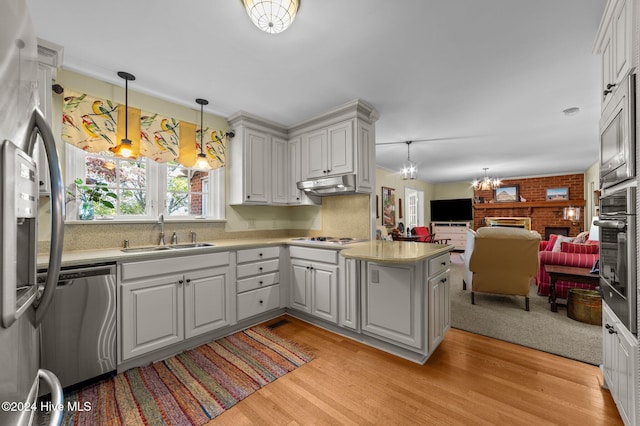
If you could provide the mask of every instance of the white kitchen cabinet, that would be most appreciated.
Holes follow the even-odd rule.
[[[280,290],[280,259],[280,247],[260,247],[237,251],[237,265],[236,269],[237,283],[237,314],[239,321],[281,307]]]
[[[395,265],[367,262],[366,278],[363,282],[362,293],[362,331],[377,337],[419,349],[423,348],[423,322],[422,317],[424,296],[423,291],[423,285],[417,274],[417,265]]]
[[[631,68],[632,58],[632,21],[634,2],[630,0],[608,0],[596,38],[595,51],[601,55],[601,90],[603,110],[611,98],[611,92],[618,87]]]
[[[353,120],[347,120],[347,121],[332,125],[302,135],[302,143],[303,175],[307,178],[313,178],[346,174],[354,172],[354,153]]]
[[[290,307],[330,322],[337,325],[338,319],[338,289],[339,279],[338,254],[336,250],[299,247],[290,247],[291,262],[290,285]]]
[[[638,339],[626,329],[607,304],[603,302],[602,306],[603,322],[603,362],[602,369],[605,382],[610,391],[625,425],[637,425],[639,405],[637,392],[638,374],[637,368],[638,350]]]
[[[271,162],[270,166],[272,171],[271,200],[271,204],[287,204],[289,192],[289,169],[290,165],[288,155],[288,142],[286,139],[275,137],[271,137]]]
[[[183,293],[181,280],[183,279],[182,275],[170,275],[146,280],[141,280],[122,286],[120,294],[121,298],[122,321],[121,326],[122,359],[126,360],[170,345],[184,340]]]
[[[288,160],[288,171],[289,175],[286,183],[287,187],[287,204],[295,205],[298,204],[307,204],[307,200],[303,200],[304,194],[297,187],[297,182],[302,180],[301,137],[296,137],[288,141],[288,148],[287,152]]]
[[[229,252],[223,252],[173,258],[124,263],[120,265],[119,293],[120,301],[119,328],[120,332],[121,362],[171,345],[231,324],[231,284],[229,278]]]
[[[435,348],[440,344],[450,327],[451,320],[450,317],[450,288],[449,269],[447,269],[430,279],[428,287],[429,294],[428,298],[429,302],[429,348]]]
[[[247,129],[244,138],[245,184],[243,190],[245,203],[269,203],[271,194],[271,162],[270,139],[268,134],[251,129]]]
[[[354,259],[346,259],[340,256],[341,268],[341,273],[339,279],[339,292],[338,296],[339,310],[339,326],[355,330],[359,330],[359,302],[358,298],[359,294],[359,272],[360,262]]]

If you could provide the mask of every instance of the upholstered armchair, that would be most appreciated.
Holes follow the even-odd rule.
[[[531,278],[536,276],[538,265],[538,251],[540,236],[537,232],[519,228],[501,227],[484,227],[475,231],[468,229],[464,259],[463,289],[471,288],[471,303],[475,304],[475,292],[496,294],[525,296],[525,309],[529,312],[529,290]]]

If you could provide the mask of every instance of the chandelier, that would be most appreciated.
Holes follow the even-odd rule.
[[[500,180],[496,178],[492,178],[488,177],[487,172],[488,168],[483,168],[484,172],[484,178],[481,180],[477,180],[477,179],[472,182],[473,188],[476,190],[494,190],[500,186]]]
[[[403,180],[413,180],[417,178],[417,173],[418,171],[416,162],[411,161],[410,154],[410,146],[413,141],[406,141],[408,153],[407,156],[407,162],[403,163],[403,167],[401,171],[401,175]]]
[[[247,13],[254,24],[262,31],[272,34],[276,34],[284,31],[291,25],[299,8],[299,0],[242,0]]]

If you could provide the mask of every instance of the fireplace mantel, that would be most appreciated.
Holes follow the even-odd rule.
[[[514,209],[537,208],[562,208],[571,206],[578,207],[585,207],[585,200],[562,200],[560,201],[545,201],[523,202],[483,203],[478,203],[473,205],[474,209],[480,210],[497,209]]]

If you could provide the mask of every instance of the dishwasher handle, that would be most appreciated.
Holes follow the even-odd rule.
[[[113,275],[115,274],[115,265],[108,265],[106,266],[97,266],[74,269],[66,269],[61,270],[58,280],[58,286],[71,285],[75,279],[78,279],[96,276]],[[47,272],[38,274],[38,284],[42,284],[46,282]]]

